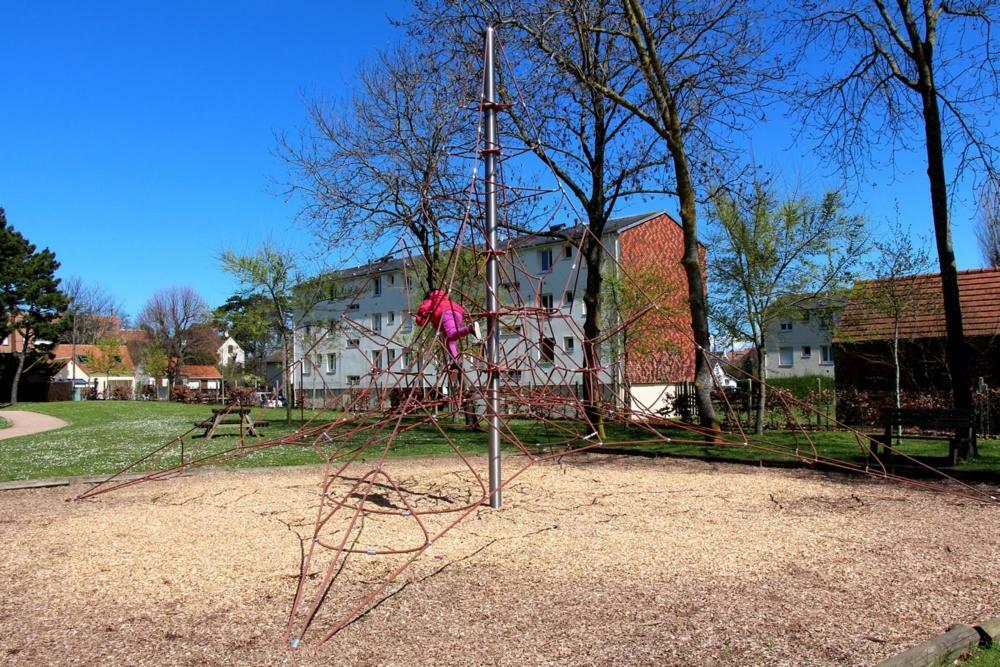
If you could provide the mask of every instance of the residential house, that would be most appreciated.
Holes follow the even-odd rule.
[[[56,364],[59,369],[53,377],[53,381],[68,381],[79,387],[87,387],[99,398],[111,398],[115,396],[126,398],[133,398],[135,392],[134,365],[127,347],[121,344],[113,351],[110,359],[106,359],[106,352],[96,345],[83,345],[59,344],[52,351]]]
[[[686,275],[680,261],[683,251],[683,233],[679,224],[666,213],[656,212],[609,220],[603,242],[614,270],[606,278],[606,286],[633,284],[645,294],[635,312],[618,312],[609,304],[605,317],[634,323],[601,344],[603,358],[615,360],[601,371],[598,381],[638,413],[654,413],[666,407],[684,384],[694,381],[695,347],[691,336]],[[403,258],[350,268],[333,274],[339,291],[306,312],[296,314],[294,384],[304,389],[307,399],[319,399],[361,387],[404,385],[417,367],[434,384],[437,380],[433,364],[423,365],[407,347],[419,333],[411,315],[422,299],[417,259]],[[500,262],[501,302],[508,307],[501,319],[501,348],[508,365],[502,383],[512,387],[545,387],[579,395],[583,373],[582,326],[585,314],[582,297],[587,271],[578,251],[586,227],[555,226],[543,234],[508,239]],[[614,327],[609,319],[601,324],[606,330]],[[466,304],[475,318],[477,306]]]
[[[878,284],[874,280],[858,284],[847,301],[834,338],[838,366],[837,387],[853,387],[865,389],[890,389],[893,385],[892,342],[895,336],[899,343],[900,377],[903,389],[932,390],[947,390],[950,386],[946,357],[946,328],[940,274],[927,274],[896,279],[898,292],[906,294],[898,319],[889,310],[876,308],[865,295]],[[1000,268],[959,271],[958,278],[965,342],[973,382],[981,377],[991,387],[1000,386]]]
[[[835,374],[835,363],[833,351],[833,335],[839,311],[843,304],[842,299],[835,297],[817,297],[802,300],[781,317],[771,320],[764,335],[766,377],[770,379],[809,376],[822,376],[833,378]]]
[[[211,365],[179,365],[177,373],[177,383],[197,392],[201,395],[215,399],[222,398],[222,375],[216,367]]]
[[[245,365],[245,353],[242,347],[227,333],[220,336],[221,340],[218,346],[217,351],[220,366],[224,367],[230,365],[241,367]]]

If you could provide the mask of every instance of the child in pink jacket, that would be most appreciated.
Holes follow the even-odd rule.
[[[461,305],[450,299],[446,291],[442,290],[429,291],[415,315],[415,321],[419,326],[423,326],[429,321],[441,329],[448,350],[453,362],[457,364],[459,356],[457,345],[458,340],[472,333],[478,342],[481,338],[479,323],[474,321],[472,325],[463,326],[465,311]]]

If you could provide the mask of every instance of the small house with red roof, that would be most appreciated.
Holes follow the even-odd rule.
[[[177,373],[177,382],[205,396],[220,398],[222,394],[222,382],[223,378],[217,367],[210,365],[179,365]]]
[[[134,375],[135,367],[126,345],[122,344],[112,349],[106,349],[99,345],[79,344],[59,344],[53,349],[52,354],[58,370],[52,378],[56,381],[69,381],[80,387],[87,387],[93,390],[98,398],[130,398],[134,396],[135,380]]]

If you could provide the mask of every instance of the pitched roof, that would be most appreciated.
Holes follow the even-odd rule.
[[[207,365],[181,365],[178,370],[178,375],[194,379],[221,379],[222,375],[215,366]]]
[[[89,375],[95,374],[91,366],[92,361],[101,355],[102,351],[98,345],[92,345],[76,344],[76,366]],[[134,365],[126,345],[120,345],[117,351],[123,370],[120,375],[131,375],[134,371]],[[59,344],[53,348],[52,352],[57,362],[68,362],[73,359],[73,344]]]
[[[499,241],[500,245],[510,245],[514,247],[530,247],[540,245],[559,243],[561,238],[552,234],[564,235],[572,239],[579,239],[587,228],[586,224],[580,223],[573,226],[554,225],[531,234],[509,237]],[[413,257],[395,258],[388,256],[365,264],[332,271],[329,276],[342,278],[374,275],[399,269],[418,261],[420,257],[415,254]],[[673,220],[665,211],[655,211],[609,219],[605,227],[605,234],[611,234],[620,232],[627,228],[663,215]]]
[[[1000,269],[978,269],[958,272],[958,278],[964,333],[966,337],[1000,336]],[[906,290],[910,296],[900,324],[900,339],[945,338],[946,330],[940,274],[928,274],[897,279],[897,283],[906,283]],[[879,311],[863,298],[865,288],[877,287],[882,281],[864,281],[857,284],[858,289],[852,292],[843,311],[834,341],[842,343],[891,339],[893,335],[893,317]]]

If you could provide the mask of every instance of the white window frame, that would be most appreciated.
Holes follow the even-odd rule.
[[[336,353],[326,353],[326,374],[331,375],[335,374],[337,369],[337,357]]]
[[[833,365],[834,363],[832,352],[832,346],[828,345],[823,345],[819,347],[821,352],[820,361],[821,365]]]
[[[354,339],[348,338],[346,343],[348,348],[355,349],[360,348],[360,339]]]
[[[382,294],[382,290],[381,277],[377,276],[372,279],[373,283],[373,297],[380,297]]]
[[[784,368],[790,368],[794,366],[794,348],[790,346],[779,347],[779,367]],[[785,363],[786,353],[788,361],[789,362]]]
[[[564,353],[572,355],[575,351],[575,338],[571,336],[566,336],[568,337],[564,337]]]
[[[382,332],[382,313],[373,313],[371,317],[372,331],[377,332]]]
[[[780,323],[780,332],[791,332],[793,329],[793,323],[789,318],[788,320],[782,320]]]
[[[811,359],[811,345],[801,345],[801,359]]]

